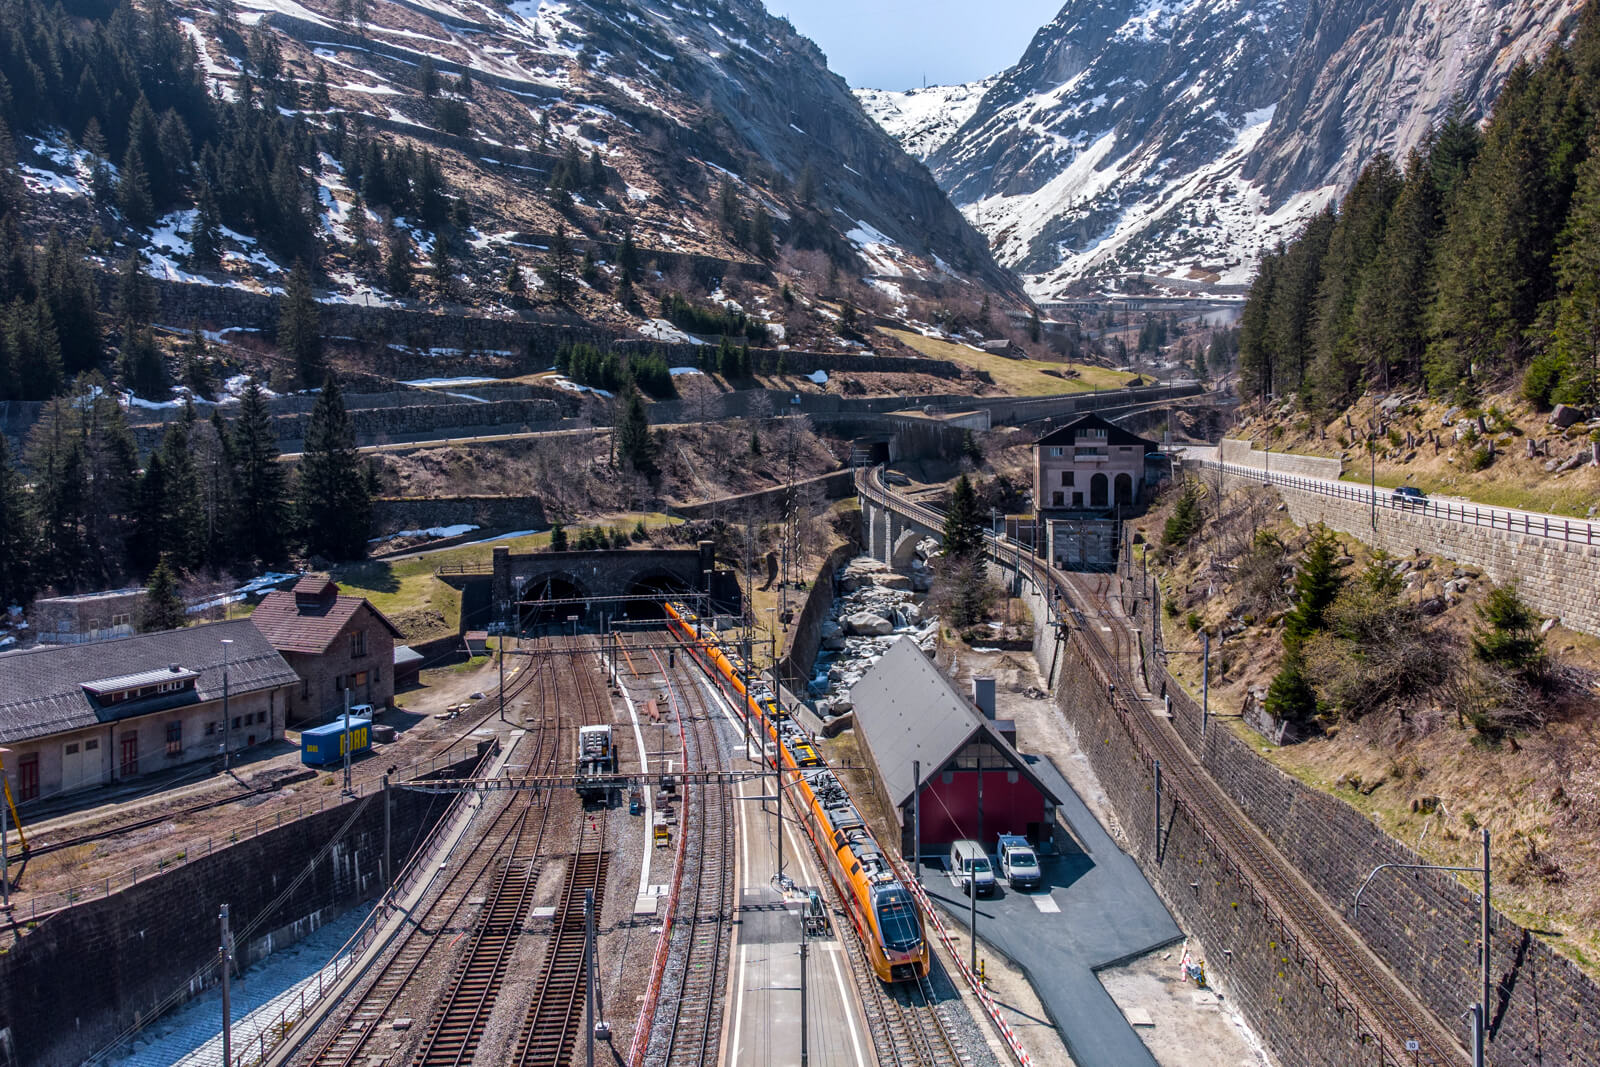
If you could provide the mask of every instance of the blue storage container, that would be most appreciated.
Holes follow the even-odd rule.
[[[301,733],[302,764],[312,766],[340,763],[344,757],[346,728],[345,721],[342,716],[331,723],[308,729]],[[369,749],[371,744],[371,724],[368,718],[351,716],[348,723],[350,748],[353,756]]]

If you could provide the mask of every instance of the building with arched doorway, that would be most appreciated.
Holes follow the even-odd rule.
[[[1148,502],[1147,455],[1156,451],[1158,445],[1093,414],[1086,414],[1036,440],[1034,447],[1034,499],[1036,528],[1044,532],[1048,558],[1056,565],[1081,569],[1098,569],[1115,563],[1118,517],[1143,507]]]

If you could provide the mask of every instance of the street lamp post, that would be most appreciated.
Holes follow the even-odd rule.
[[[1473,1050],[1473,1067],[1484,1067],[1489,1026],[1491,987],[1490,928],[1492,915],[1490,833],[1485,827],[1481,833],[1482,857],[1481,866],[1468,867],[1421,864],[1382,864],[1372,870],[1355,894],[1353,918],[1359,915],[1360,899],[1362,894],[1378,873],[1386,869],[1403,869],[1474,873],[1479,874],[1483,881],[1480,914],[1480,980],[1479,1001],[1471,1009],[1474,1019]]]
[[[229,715],[229,664],[232,639],[222,639],[223,653],[223,692],[222,701],[223,735],[222,747],[224,774],[230,770],[230,756],[229,747],[231,721]]]
[[[1373,530],[1377,530],[1376,511],[1375,461],[1376,455],[1376,445],[1375,438],[1369,435],[1368,441],[1369,459],[1369,490],[1370,512],[1370,523]]]

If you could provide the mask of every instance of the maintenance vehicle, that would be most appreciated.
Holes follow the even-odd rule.
[[[1020,889],[1036,888],[1040,883],[1042,875],[1037,856],[1027,839],[1021,835],[1003,834],[997,838],[997,858],[999,871],[1012,887]]]

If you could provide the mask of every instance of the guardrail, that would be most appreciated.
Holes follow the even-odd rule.
[[[1220,471],[1229,476],[1265,481],[1270,484],[1381,508],[1467,525],[1497,529],[1571,543],[1593,545],[1600,542],[1600,527],[1588,521],[1425,499],[1417,502],[1397,500],[1389,490],[1374,491],[1370,488],[1274,472],[1267,468],[1248,467],[1211,460],[1198,460],[1199,466]]]

